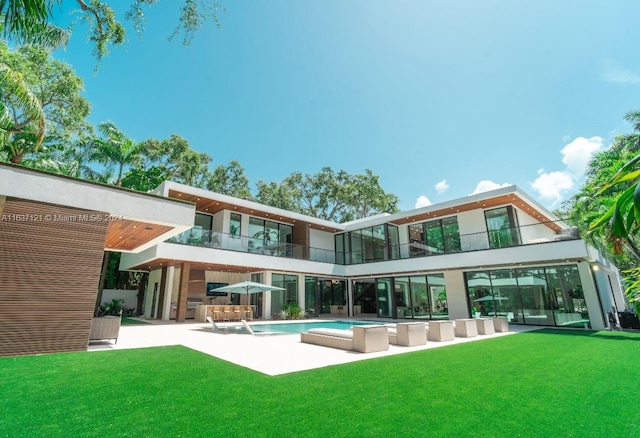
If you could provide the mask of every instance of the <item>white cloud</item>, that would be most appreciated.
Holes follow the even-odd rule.
[[[554,204],[562,200],[565,194],[574,187],[575,179],[571,174],[565,171],[553,171],[555,172],[544,173],[539,176],[531,185],[533,189],[537,192],[542,200],[554,202]]]
[[[448,190],[449,186],[450,187],[445,178],[441,181],[439,182],[435,185],[436,191],[437,189],[438,194],[441,194]]]
[[[504,187],[511,185],[512,184],[507,183],[499,184],[492,181],[487,180],[483,180],[478,183],[475,189],[471,194],[472,195]]]
[[[602,79],[608,82],[622,84],[632,85],[640,83],[640,75],[628,69],[623,68],[618,64],[612,61],[608,61],[605,65],[604,69],[601,75]]]
[[[432,203],[426,196],[422,195],[418,197],[415,204],[415,208],[419,208],[428,206],[432,205]]]
[[[552,207],[565,198],[568,193],[572,190],[583,177],[589,162],[595,153],[603,149],[603,141],[601,137],[594,137],[588,138],[582,137],[578,137],[568,144],[560,151],[563,157],[562,162],[567,167],[563,170],[547,172],[542,169],[538,169],[538,176],[531,185],[532,189],[536,191],[541,200],[552,203]]]
[[[561,150],[562,156],[563,154],[562,162],[566,165],[567,169],[574,177],[579,178],[583,176],[587,168],[589,162],[595,153],[603,149],[603,138],[595,136],[590,138],[579,137],[568,144]]]

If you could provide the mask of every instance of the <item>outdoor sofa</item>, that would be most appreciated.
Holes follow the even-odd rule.
[[[324,328],[311,329],[301,334],[301,342],[364,353],[389,350],[389,337],[387,327],[383,325],[371,325],[369,326],[355,326],[350,330],[344,330]]]

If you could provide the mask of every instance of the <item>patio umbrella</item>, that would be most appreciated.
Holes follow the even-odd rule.
[[[243,282],[234,284],[214,289],[215,291],[233,293],[243,294],[247,294],[258,293],[268,291],[282,291],[286,289],[259,283],[248,281]]]

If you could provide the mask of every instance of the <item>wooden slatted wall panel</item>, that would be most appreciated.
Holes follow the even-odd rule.
[[[0,229],[0,356],[11,356],[44,353],[87,350],[88,341],[101,267],[107,228],[106,221],[94,222],[52,221],[53,216],[75,217],[98,212],[94,212],[10,198],[6,199]]]

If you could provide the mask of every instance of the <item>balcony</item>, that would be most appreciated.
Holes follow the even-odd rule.
[[[265,255],[269,256],[345,265],[349,265],[393,260],[415,258],[512,247],[580,239],[579,231],[576,227],[562,228],[553,223],[538,224],[467,234],[446,236],[434,242],[414,242],[397,245],[381,245],[373,241],[362,241],[362,249],[351,251],[345,254],[329,250],[253,237],[233,235],[225,233],[192,229],[166,241],[170,243]]]
[[[316,248],[310,248],[306,246],[269,240],[270,239],[234,235],[226,233],[196,229],[191,229],[165,241],[171,243],[202,247],[264,255],[268,256],[288,258],[330,263],[335,263],[335,251]]]

